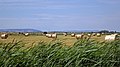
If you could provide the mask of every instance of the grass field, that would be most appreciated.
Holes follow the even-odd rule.
[[[54,39],[50,38],[45,37],[47,36],[39,36],[31,35],[26,37],[22,35],[11,35],[6,39],[1,39],[0,37],[0,42],[7,43],[14,41],[12,40],[21,41],[28,44],[37,43],[42,41],[46,42],[50,42]],[[62,41],[64,43],[69,46],[74,44],[77,40],[75,37],[71,37],[69,34],[68,36],[58,35],[57,39],[56,40]],[[91,39],[98,41],[104,41],[104,37],[106,37],[104,35],[100,37],[94,36],[92,36]]]
[[[57,39],[55,40],[48,38],[45,36],[38,36],[32,35],[28,36],[18,35],[11,35],[6,39],[1,39],[0,37],[0,67],[120,67],[120,40],[113,41],[109,42],[104,41],[105,35],[100,36],[102,37],[92,36],[90,40],[86,39],[82,39],[78,40],[74,37],[71,37],[69,34],[68,36],[58,35]]]

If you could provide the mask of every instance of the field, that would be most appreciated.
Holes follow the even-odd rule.
[[[71,35],[66,36],[60,35],[58,36],[57,40],[53,40],[44,36],[36,36],[31,35],[26,37],[22,35],[16,36],[18,35],[12,35],[7,38],[9,39],[0,39],[0,67],[120,67],[120,40],[113,41],[109,42],[105,42],[104,39],[105,36],[97,37],[95,36],[90,39],[91,40],[85,39],[76,40],[74,37],[69,36]]]
[[[46,42],[50,42],[54,40],[52,38],[48,38],[45,36],[39,35],[41,36],[31,35],[26,37],[23,35],[11,35],[6,39],[1,39],[0,37],[0,42],[7,43],[12,42],[14,40],[21,41],[28,44],[37,43],[42,41]],[[75,37],[71,37],[71,35],[66,36],[62,35],[58,35],[57,39],[56,40],[62,41],[64,43],[69,46],[73,45],[77,40]],[[100,37],[94,36],[91,37],[92,40],[100,41],[104,41],[104,39],[105,35],[104,35]]]

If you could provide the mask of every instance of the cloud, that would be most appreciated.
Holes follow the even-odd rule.
[[[27,20],[32,21],[44,20],[51,19],[49,18],[42,17],[40,18],[13,18],[15,17],[11,18],[10,17],[8,18],[0,18],[0,21],[20,21],[18,20],[25,21],[29,21]]]
[[[13,18],[15,17],[11,18],[13,17],[9,18],[10,17],[6,18],[0,18],[0,22],[1,20],[0,24],[3,28],[6,27],[16,27],[16,29],[18,25],[20,29],[21,26],[22,28],[27,26],[28,27],[34,27],[32,28],[39,27],[37,28],[41,27],[41,28],[50,30],[51,29],[60,29],[58,30],[63,29],[112,29],[110,30],[114,29],[112,30],[116,29],[116,30],[120,28],[119,25],[120,27],[119,20],[120,22],[119,18],[120,16],[114,15],[104,16],[106,15],[98,15],[88,16],[72,15],[67,15],[51,14],[33,14],[37,17],[31,18],[32,17],[20,18]],[[14,25],[11,25],[12,24]]]
[[[10,2],[8,3],[13,2],[27,2],[30,1],[28,2],[33,1],[35,0],[0,0],[0,2],[6,3]]]
[[[98,2],[106,4],[120,4],[120,0],[97,0]]]
[[[85,7],[98,7],[93,5],[88,5],[80,4],[80,2],[72,1],[68,2],[70,1],[47,1],[41,0],[39,1],[35,0],[37,1],[32,0],[28,1],[30,0],[24,0],[26,1],[20,0],[7,0],[3,1],[0,1],[0,7],[13,7],[11,8],[18,7],[22,7],[20,8],[24,7],[28,8],[26,7],[35,8],[49,9],[65,9],[63,8],[67,9],[72,8]]]
[[[34,14],[32,15],[38,17],[42,18],[46,18],[53,19],[57,19],[58,17],[58,19],[70,17],[66,15],[52,14],[46,14],[40,13],[42,14]]]
[[[29,17],[23,17],[25,18],[21,17],[3,17],[5,18],[1,17],[0,20],[9,20],[7,21],[15,20],[19,20],[17,21],[21,20],[25,21],[23,20],[27,21],[25,20],[36,21],[50,21],[51,22],[52,21],[59,22],[57,23],[64,22],[62,23],[67,22],[76,22],[74,23],[79,22],[83,22],[94,21],[98,21],[96,20],[102,16],[94,16],[96,15],[91,16],[87,16],[73,15],[69,15],[65,14],[67,15],[59,14],[46,14],[43,13],[39,14],[33,14]]]
[[[33,15],[32,13],[30,17],[0,17],[0,20],[10,20],[8,21],[15,20],[21,20],[25,21],[23,20],[28,21],[26,20],[35,21],[50,21],[50,22],[54,21],[59,23],[62,22],[75,22],[75,23],[79,22],[83,23],[81,22],[90,23],[94,23],[92,24],[96,23],[95,24],[107,23],[111,22],[111,23],[115,22],[119,22],[120,21],[119,17],[120,19],[120,15],[116,13],[117,14],[105,15],[91,15],[93,16],[89,15],[91,16],[87,15],[86,16],[76,15],[72,15],[68,14],[70,15],[64,14],[53,14],[49,13],[51,14],[47,13],[34,13]]]

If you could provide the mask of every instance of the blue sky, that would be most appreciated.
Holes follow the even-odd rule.
[[[0,0],[0,29],[20,29],[29,28],[48,31],[57,30],[105,30],[113,30],[120,31],[120,0]]]

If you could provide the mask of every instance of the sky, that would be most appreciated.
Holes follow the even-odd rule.
[[[0,29],[35,29],[45,31],[50,31],[59,30],[57,31],[64,30],[111,30],[120,31],[120,0],[0,0]]]

